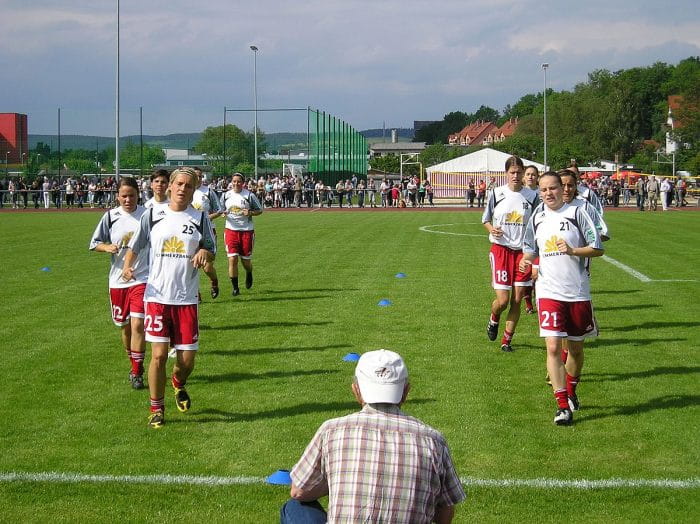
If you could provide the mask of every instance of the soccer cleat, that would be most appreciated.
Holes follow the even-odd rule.
[[[537,311],[532,307],[528,307],[527,309],[526,307],[526,314],[533,314]]]
[[[571,410],[567,408],[559,408],[556,413],[554,419],[554,423],[557,425],[571,425],[573,422],[573,415]]]
[[[253,276],[252,272],[247,272],[246,274],[245,285],[246,289],[250,289],[252,287],[253,283]]]
[[[487,326],[487,335],[490,341],[495,341],[498,335],[498,328],[499,324],[497,323],[493,323],[490,319]]]
[[[508,343],[506,343],[501,345],[501,350],[504,352],[513,352],[514,350],[510,344]]]
[[[579,410],[580,406],[579,401],[577,397],[577,395],[570,395],[568,398],[568,403],[569,407],[572,412],[577,411]]]
[[[191,400],[185,388],[175,388],[175,400],[177,409],[181,412],[185,412],[189,410],[191,405]]]
[[[152,413],[149,417],[148,423],[148,427],[156,429],[162,427],[164,423],[164,414],[163,410],[159,410]]]
[[[216,299],[218,297],[219,293],[219,287],[217,286],[212,285],[211,288],[211,295],[212,299]]]
[[[236,296],[240,295],[240,290],[237,288],[233,288],[232,292],[232,296]]]
[[[144,389],[144,383],[143,376],[141,375],[137,375],[133,373],[129,372],[129,378],[131,385],[133,389],[138,390]]]

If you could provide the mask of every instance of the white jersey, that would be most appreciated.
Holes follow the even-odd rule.
[[[192,207],[197,210],[203,211],[208,214],[217,213],[222,211],[221,205],[219,199],[214,190],[211,189],[210,186],[200,186],[194,193],[192,203]]]
[[[596,192],[587,186],[580,183],[577,187],[578,196],[584,200],[588,202],[594,207],[601,217],[604,215],[604,208],[601,201]]]
[[[198,270],[193,267],[191,259],[201,247],[216,254],[216,246],[210,220],[206,214],[189,206],[185,211],[174,211],[167,207],[159,209],[154,208],[143,214],[138,231],[131,240],[129,247],[138,254],[144,253],[148,254],[150,247],[151,263],[144,299],[147,302],[154,302],[174,305],[197,304],[199,285]]]
[[[593,205],[578,194],[569,204],[575,206],[583,207],[584,211],[591,217],[601,237],[602,242],[610,239],[610,233],[606,222]],[[544,210],[545,206],[544,202],[540,202],[533,213],[533,216],[540,211]]]
[[[500,227],[504,234],[500,237],[489,236],[490,242],[504,246],[514,250],[522,249],[525,228],[535,207],[539,201],[537,192],[525,187],[517,192],[511,190],[506,184],[494,189],[489,198],[482,216],[482,223],[490,222],[495,227]]]
[[[148,276],[148,252],[140,253],[133,266],[134,280],[126,282],[121,278],[127,248],[130,241],[140,226],[140,220],[145,211],[144,207],[138,205],[132,214],[128,213],[121,207],[109,210],[103,216],[94,232],[90,242],[89,249],[94,250],[98,244],[116,244],[119,248],[118,254],[111,254],[111,265],[109,275],[109,288],[126,288],[138,284],[146,283]]]
[[[559,252],[556,244],[557,240],[562,239],[573,248],[589,246],[598,249],[603,249],[599,233],[591,217],[584,211],[583,207],[565,204],[557,210],[544,209],[535,213],[528,223],[524,243],[523,251],[539,257],[538,277],[536,283],[536,290],[538,298],[548,298],[568,302],[585,301],[590,299],[590,281],[587,265],[588,258],[563,254]]]
[[[243,209],[247,209],[255,211],[262,211],[262,207],[255,194],[246,189],[242,189],[239,194],[232,190],[228,191],[224,194],[224,208],[226,212],[226,221],[225,228],[237,231],[250,231],[254,230],[253,217],[249,215],[245,216],[241,214]]]
[[[152,197],[144,203],[144,208],[149,209],[156,208],[156,210],[159,210],[163,208],[168,207],[169,201],[169,199],[164,200],[166,201],[160,202],[156,201],[154,197]]]

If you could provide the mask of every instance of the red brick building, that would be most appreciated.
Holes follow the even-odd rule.
[[[0,113],[0,158],[3,163],[7,155],[7,164],[21,164],[28,160],[29,150],[28,138],[27,115],[14,113]]]
[[[518,126],[518,119],[516,118],[506,122],[499,129],[493,122],[477,121],[467,126],[457,133],[449,135],[448,142],[451,145],[469,146],[470,145],[481,145],[488,146],[500,142],[513,135]]]

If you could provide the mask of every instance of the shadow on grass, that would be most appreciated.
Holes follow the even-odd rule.
[[[593,293],[594,295],[605,294],[614,294],[612,295],[628,294],[641,292],[641,289],[629,289],[627,290],[606,290],[594,291]]]
[[[313,351],[323,351],[331,349],[343,349],[353,347],[349,344],[336,344],[332,345],[321,346],[283,347],[279,347],[275,348],[271,347],[246,349],[238,349],[206,350],[206,355],[236,356],[255,355],[265,354],[286,353]]]
[[[253,421],[264,419],[286,418],[311,413],[329,413],[335,416],[341,416],[343,413],[348,414],[359,411],[359,407],[357,403],[353,401],[345,402],[326,402],[328,403],[314,402],[304,403],[293,406],[251,413],[239,413],[231,412],[215,409],[206,409],[198,412],[195,420],[200,423],[223,422],[238,422]],[[435,399],[415,399],[410,401],[411,404],[419,404],[435,402]],[[201,417],[198,415],[205,415]]]
[[[700,366],[692,367],[657,367],[648,370],[628,373],[584,373],[586,382],[623,381],[640,378],[647,378],[665,375],[684,375],[700,373]]]
[[[653,329],[653,330],[665,328],[673,328],[678,327],[682,328],[691,327],[700,327],[700,323],[696,322],[681,322],[677,321],[665,322],[654,321],[650,322],[645,322],[628,326],[609,327],[605,327],[606,330],[620,332],[635,331],[641,329]],[[600,309],[597,307],[596,311]]]
[[[222,326],[216,326],[200,325],[200,330],[207,330],[218,331],[250,329],[256,329],[270,327],[296,327],[321,326],[331,324],[331,321],[316,321],[318,322],[311,321],[299,322],[277,321],[272,322],[260,322],[245,324]]]
[[[318,369],[318,370],[273,371],[258,373],[227,373],[216,375],[197,375],[191,382],[221,383],[222,382],[238,382],[248,380],[254,380],[274,378],[284,378],[302,376],[307,376],[331,374],[339,373],[339,370]]]
[[[260,291],[260,294],[276,294],[291,293],[314,292],[331,292],[352,291],[356,291],[356,288],[308,288],[306,289],[299,289],[277,290],[268,290]]]
[[[686,341],[689,339],[683,338],[636,338],[610,339],[600,338],[585,348],[587,349],[595,349],[599,347],[606,347],[624,345],[641,346],[658,343]]]
[[[644,403],[630,406],[595,406],[585,407],[584,411],[578,412],[575,421],[576,424],[583,423],[599,419],[610,417],[637,415],[653,411],[662,410],[676,409],[696,406],[700,405],[700,395],[669,395],[651,399]],[[606,412],[601,412],[588,414],[588,409],[593,410],[603,410]]]
[[[326,298],[330,298],[333,296],[328,294],[324,295],[318,294],[320,295],[293,296],[281,296],[267,297],[251,298],[245,299],[245,302],[263,302],[294,301],[309,300]]]
[[[632,305],[608,306],[598,307],[597,305],[594,309],[596,312],[601,311],[612,311],[621,310],[625,311],[630,310],[655,309],[662,307],[657,304],[634,304]]]

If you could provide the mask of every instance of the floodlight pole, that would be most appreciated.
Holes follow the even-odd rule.
[[[544,156],[544,168],[546,172],[548,170],[547,157],[547,109],[546,102],[547,80],[547,71],[549,64],[544,62],[541,67],[542,67],[544,74],[543,106],[544,112],[543,126],[544,144],[543,152]]]
[[[251,45],[250,48],[254,54],[253,88],[254,94],[254,170],[255,180],[258,181],[258,140],[257,131],[258,127],[257,118],[257,57],[258,47]]]
[[[117,22],[116,27],[117,31],[116,38],[116,80],[115,113],[116,111],[115,120],[115,170],[117,182],[119,180],[120,174],[120,152],[119,148],[120,128],[120,0],[117,0]]]

